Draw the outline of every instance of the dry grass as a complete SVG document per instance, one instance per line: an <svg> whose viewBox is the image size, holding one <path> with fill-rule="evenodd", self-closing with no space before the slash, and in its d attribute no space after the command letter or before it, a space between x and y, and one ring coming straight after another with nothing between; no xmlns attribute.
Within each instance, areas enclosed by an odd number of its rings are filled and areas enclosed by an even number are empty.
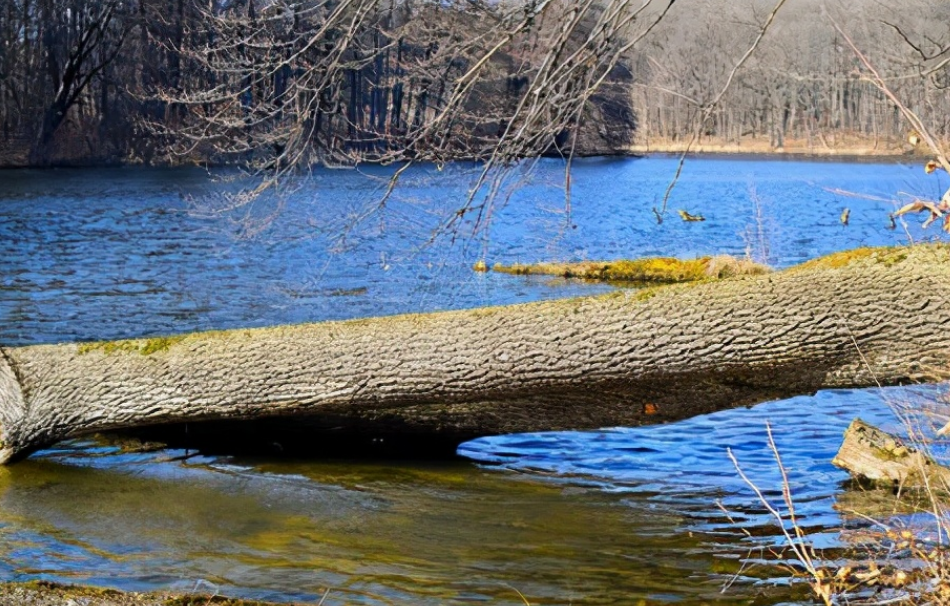
<svg viewBox="0 0 950 606"><path fill-rule="evenodd" d="M761 490L744 475L736 459L729 453L738 472L772 516L785 538L785 549L772 552L772 564L809 584L816 601L827 606L846 604L865 606L896 604L950 606L950 487L943 480L937 481L922 468L918 476L925 479L923 486L910 487L901 483L884 487L871 485L856 479L849 490L837 498L836 509L844 516L840 535L846 549L827 553L815 551L796 518L793 496L779 454L769 431L769 443L784 480L782 488L783 502L781 507L769 502ZM925 406L903 402L890 404L904 424L908 437L904 443L928 455L914 459L923 463L928 457L947 464L934 455L932 448L941 438L935 428L949 417L950 403L937 401Z"/></svg>
<svg viewBox="0 0 950 606"><path fill-rule="evenodd" d="M775 147L767 136L752 137L748 136L738 140L715 137L704 137L689 147L689 153L732 154L745 154L819 156L847 156L890 157L906 155L926 155L927 150L910 146L901 140L882 138L878 140L840 132L832 132L823 137L815 136L811 138L786 138L782 147ZM673 139L660 137L649 137L638 140L630 147L630 151L637 154L660 153L682 153L687 150L688 138Z"/></svg>
<svg viewBox="0 0 950 606"><path fill-rule="evenodd" d="M705 272L707 277L716 279L720 279L738 276L753 275L759 275L767 273L771 270L766 266L748 259L734 257L730 255L717 255L708 260Z"/></svg>

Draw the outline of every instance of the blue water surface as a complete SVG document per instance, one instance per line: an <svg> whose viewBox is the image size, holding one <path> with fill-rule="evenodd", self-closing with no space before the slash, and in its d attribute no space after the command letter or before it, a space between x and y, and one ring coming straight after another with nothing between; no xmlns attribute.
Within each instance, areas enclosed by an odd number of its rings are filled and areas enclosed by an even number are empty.
<svg viewBox="0 0 950 606"><path fill-rule="evenodd" d="M69 442L39 454L0 478L0 578L73 580L131 589L216 589L244 597L317 601L326 587L335 587L328 603L522 604L512 586L539 603L600 603L746 601L760 590L754 577L721 594L747 547L743 527L767 542L781 542L766 510L738 474L728 452L768 499L780 502L783 477L765 431L769 423L798 503L799 519L817 546L841 546L842 513L835 507L847 476L829 464L845 427L856 416L901 432L893 407L936 400L941 387L832 391L708 415L665 426L499 436L462 444L458 453L475 462L430 469L422 464L282 461L200 457L174 462L180 451L131 455L97 442ZM141 168L0 172L0 346L157 335L514 303L601 292L612 288L598 283L472 272L474 262L575 261L665 255L684 257L728 253L783 267L838 250L940 238L936 225L925 232L915 216L891 229L888 217L910 194L937 199L949 184L946 175L926 176L917 163L765 160L742 158L690 158L660 221L656 221L677 158L575 160L569 202L564 193L564 162L549 159L513 175L490 209L476 196L472 212L460 214L479 166L413 167L383 204L392 169L320 170L290 185L282 197L266 196L246 208L222 209L243 178L227 171ZM707 220L688 224L677 217L681 209Z"/></svg>
<svg viewBox="0 0 950 606"><path fill-rule="evenodd" d="M513 182L513 195L499 195L490 214L471 213L445 229L464 202L477 167L417 168L408 171L394 195L378 209L392 170L373 166L361 171L321 170L278 200L270 195L247 207L227 212L220 192L237 186L199 169L125 169L0 172L0 343L6 345L146 336L195 330L245 327L512 303L604 291L607 286L472 272L475 261L511 263L594 260L666 255L688 258L722 253L751 257L782 267L830 252L858 246L896 244L938 237L937 227L922 231L916 218L891 231L887 214L895 209L898 191L938 197L946 177L927 177L917 165L698 159L688 161L660 224L654 214L675 171L677 159L588 159L575 163L569 205L563 192L564 163L546 159ZM706 217L704 222L684 223L675 212L680 209ZM838 219L844 207L851 209L849 226ZM830 191L851 191L863 198Z"/></svg>

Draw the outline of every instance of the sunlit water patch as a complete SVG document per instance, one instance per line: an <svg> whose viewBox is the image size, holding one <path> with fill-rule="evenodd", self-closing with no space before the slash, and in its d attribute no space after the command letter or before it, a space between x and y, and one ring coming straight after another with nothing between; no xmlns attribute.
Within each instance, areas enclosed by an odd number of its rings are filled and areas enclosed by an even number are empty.
<svg viewBox="0 0 950 606"><path fill-rule="evenodd" d="M747 599L749 591L721 595L722 576L736 570L735 548L684 528L685 513L581 484L567 486L534 478L484 470L466 463L420 464L312 463L234 460L181 465L79 449L41 456L7 471L0 491L0 522L4 539L0 553L8 578L45 578L100 583L130 589L167 588L216 590L227 594L282 600L315 600L330 588L327 603L418 604L520 604L519 591L534 603L619 604L638 599L728 603Z"/></svg>
<svg viewBox="0 0 950 606"><path fill-rule="evenodd" d="M316 600L329 588L328 603L518 604L520 591L534 603L621 604L640 599L691 603L744 601L757 594L767 602L801 598L800 588L760 582L777 573L765 567L748 570L734 583L742 562L756 545L781 545L780 535L755 495L737 475L726 453L731 450L748 476L772 502L780 503L783 481L767 439L765 423L770 424L786 470L801 525L818 547L839 547L842 519L834 504L847 475L828 463L854 413L889 430L903 431L890 406L938 395L939 387L872 391L835 391L703 416L675 424L648 428L530 434L480 439L461 446L459 453L481 463L451 462L280 461L271 459L183 457L184 451L130 454L92 442L67 443L3 471L0 480L0 569L7 578L46 578L97 583L129 589L196 588L249 597L283 600Z"/></svg>

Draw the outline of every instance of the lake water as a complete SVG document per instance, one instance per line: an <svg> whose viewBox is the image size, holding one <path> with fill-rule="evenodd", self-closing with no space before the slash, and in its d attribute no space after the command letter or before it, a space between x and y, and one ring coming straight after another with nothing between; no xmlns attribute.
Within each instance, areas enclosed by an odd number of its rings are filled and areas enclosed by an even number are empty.
<svg viewBox="0 0 950 606"><path fill-rule="evenodd" d="M781 478L767 443L764 424L771 422L809 537L821 547L838 548L842 518L835 508L847 476L828 464L848 423L856 414L891 429L900 428L888 404L931 399L940 388L826 392L651 428L502 436L463 444L460 460L439 462L304 461L213 456L171 461L180 451L128 455L95 441L68 442L0 472L0 579L48 578L132 589L194 589L283 601L319 599L329 587L325 604L523 604L519 591L533 604L627 604L663 602L771 603L804 599L804 588L770 580L775 569L742 565L763 546L778 542L776 530L727 457L727 448L770 498L780 498ZM582 160L574 164L570 212L565 208L563 163L547 159L520 177L515 192L478 225L470 214L448 231L440 230L466 195L475 166L416 167L381 208L378 203L392 170L319 171L281 199L230 212L210 212L219 191L236 186L196 169L137 169L0 172L0 343L6 345L107 339L491 305L603 292L609 285L472 272L472 263L560 261L665 255L748 254L780 268L839 249L937 239L937 227L922 231L915 217L891 231L888 219L897 191L939 198L947 176L927 176L917 164L690 159L661 224L652 213L677 167L675 158ZM680 208L707 218L701 223L683 223L675 214ZM847 227L838 219L846 206L851 212Z"/></svg>

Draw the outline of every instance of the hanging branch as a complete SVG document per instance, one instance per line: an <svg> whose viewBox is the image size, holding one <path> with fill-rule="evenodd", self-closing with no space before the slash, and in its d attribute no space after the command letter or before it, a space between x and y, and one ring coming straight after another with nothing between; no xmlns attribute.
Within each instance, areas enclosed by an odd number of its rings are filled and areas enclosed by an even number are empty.
<svg viewBox="0 0 950 606"><path fill-rule="evenodd" d="M271 3L261 9L253 0L248 4L208 10L201 21L182 38L190 42L178 50L199 76L180 90L160 89L154 93L161 102L183 109L187 118L173 125L155 121L149 127L172 142L175 153L211 156L247 166L255 184L229 198L225 208L245 206L266 192L279 192L287 178L314 165L353 166L363 162L406 165L426 161L441 166L456 159L484 161L467 197L443 228L454 229L460 219L480 210L477 227L507 182L507 174L523 160L557 149L571 157L594 95L615 78L612 74L633 47L661 21L674 2L667 0L656 17L638 28L638 20L657 0L632 6L629 0L537 0L521 3L457 0L383 5L376 0L357 0ZM376 208L382 208L393 191L393 180ZM611 92L628 103L628 93Z"/></svg>
<svg viewBox="0 0 950 606"><path fill-rule="evenodd" d="M776 4L759 30L758 34L752 44L733 67L722 87L710 103L703 106L700 119L697 123L684 150L680 155L675 173L664 194L660 210L654 208L654 212L659 224L667 209L669 199L681 175L687 156L703 131L713 113L719 106L723 98L731 86L738 72L755 52L771 27L778 12L784 5L787 0L779 0Z"/></svg>

